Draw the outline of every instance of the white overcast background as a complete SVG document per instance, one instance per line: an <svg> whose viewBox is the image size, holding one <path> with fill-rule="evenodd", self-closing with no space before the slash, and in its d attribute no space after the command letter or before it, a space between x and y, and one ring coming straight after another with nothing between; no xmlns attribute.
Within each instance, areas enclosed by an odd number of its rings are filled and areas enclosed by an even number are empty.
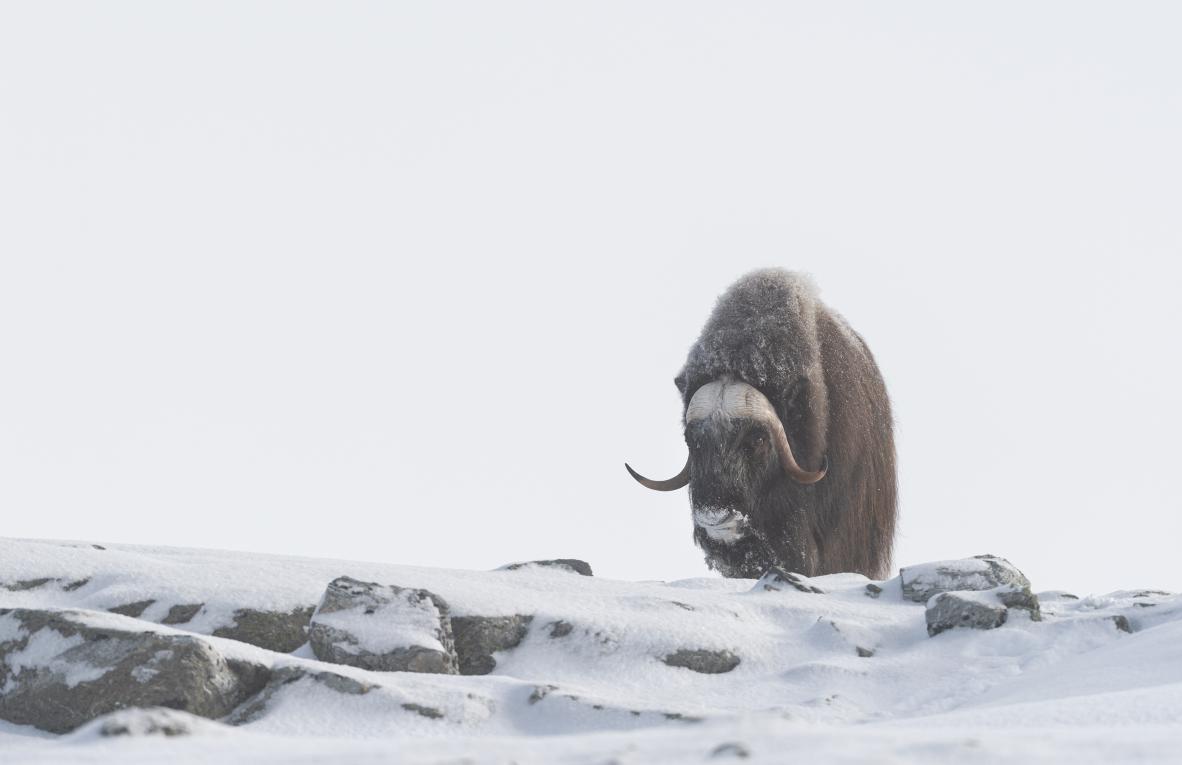
<svg viewBox="0 0 1182 765"><path fill-rule="evenodd" d="M674 377L718 294L745 270L772 265L808 272L874 350L895 401L902 509L895 564L992 552L1010 558L1041 588L1094 592L1130 587L1182 589L1179 406L1182 266L1182 12L1175 3L677 2L584 3L2 2L0 18L0 535L223 548L478 569L535 557L583 557L610 578L671 579L708 573L692 541L687 496L644 491L624 473L624 460L656 478L677 472L684 458Z"/></svg>

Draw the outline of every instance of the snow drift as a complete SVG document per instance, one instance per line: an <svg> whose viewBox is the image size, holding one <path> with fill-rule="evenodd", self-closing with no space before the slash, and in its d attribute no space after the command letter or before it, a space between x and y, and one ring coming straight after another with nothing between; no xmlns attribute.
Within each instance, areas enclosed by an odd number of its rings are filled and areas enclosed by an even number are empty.
<svg viewBox="0 0 1182 765"><path fill-rule="evenodd" d="M0 539L0 721L3 762L308 762L349 760L415 762L682 762L736 759L771 762L810 757L829 761L895 758L908 762L1003 759L1064 761L1173 760L1182 742L1182 600L1150 589L1081 598L1064 592L1035 592L1017 569L993 556L908 567L886 582L848 574L811 578L774 570L758 581L710 578L671 582L620 582L593 577L580 561L552 561L481 572L193 550Z"/></svg>

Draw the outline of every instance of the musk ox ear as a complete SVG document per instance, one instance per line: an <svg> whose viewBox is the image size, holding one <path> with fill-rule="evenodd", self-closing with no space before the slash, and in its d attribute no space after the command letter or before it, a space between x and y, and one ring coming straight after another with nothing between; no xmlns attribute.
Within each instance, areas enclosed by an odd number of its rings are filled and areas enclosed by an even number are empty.
<svg viewBox="0 0 1182 765"><path fill-rule="evenodd" d="M818 470L826 459L829 445L827 440L829 419L828 392L821 374L803 376L794 381L773 403L784 427L797 460L806 470Z"/></svg>
<svg viewBox="0 0 1182 765"><path fill-rule="evenodd" d="M683 371L674 378L674 383L684 400L686 393L686 373Z"/></svg>

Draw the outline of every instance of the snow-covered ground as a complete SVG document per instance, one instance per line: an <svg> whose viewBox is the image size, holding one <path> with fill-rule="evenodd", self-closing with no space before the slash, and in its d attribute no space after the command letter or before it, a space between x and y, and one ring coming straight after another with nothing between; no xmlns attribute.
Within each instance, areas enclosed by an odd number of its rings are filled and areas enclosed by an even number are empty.
<svg viewBox="0 0 1182 765"><path fill-rule="evenodd" d="M899 762L1178 761L1182 758L1182 598L1150 590L1077 597L1061 592L1040 592L1042 621L1012 609L1004 625L992 630L952 629L929 638L924 605L904 598L899 578L877 583L882 593L872 598L862 575L832 575L770 590L750 580L708 578L669 582L626 582L583 576L561 568L532 567L484 572L183 549L0 539L0 609L69 609L69 619L102 628L198 635L224 657L271 668L329 672L365 685L365 693L349 693L305 675L279 687L250 713L211 721L179 713L123 711L59 736L0 721L0 763L331 762L616 763L747 761ZM452 617L531 615L528 630L518 647L497 653L492 674L472 676L370 671L316 660L307 644L283 654L212 634L233 626L239 609L295 613L317 605L329 582L341 576L398 587L424 588L446 600ZM732 670L708 675L662 661L680 650L730 653L740 661ZM101 736L102 725L146 730L162 721L189 734ZM12 669L47 658L55 647L31 645L0 660ZM0 652L20 629L0 620ZM133 603L138 616L108 613Z"/></svg>

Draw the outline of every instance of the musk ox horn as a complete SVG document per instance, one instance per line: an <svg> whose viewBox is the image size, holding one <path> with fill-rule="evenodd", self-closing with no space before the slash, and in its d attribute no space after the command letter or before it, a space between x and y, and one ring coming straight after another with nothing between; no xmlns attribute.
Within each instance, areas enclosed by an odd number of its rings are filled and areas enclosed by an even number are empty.
<svg viewBox="0 0 1182 765"><path fill-rule="evenodd" d="M673 491L684 487L689 484L690 464L687 458L687 462L679 474L670 479L662 481L656 481L645 477L639 474L626 463L625 466L631 476L642 485L650 489L661 491Z"/></svg>
<svg viewBox="0 0 1182 765"><path fill-rule="evenodd" d="M712 416L717 412L724 417L740 417L763 421L770 426L775 447L784 471L798 483L809 484L819 481L826 475L828 468L827 458L819 471L807 471L800 466L795 459L784 428L771 403L763 393L747 383L730 379L715 380L699 388L691 399L686 412L686 423Z"/></svg>

